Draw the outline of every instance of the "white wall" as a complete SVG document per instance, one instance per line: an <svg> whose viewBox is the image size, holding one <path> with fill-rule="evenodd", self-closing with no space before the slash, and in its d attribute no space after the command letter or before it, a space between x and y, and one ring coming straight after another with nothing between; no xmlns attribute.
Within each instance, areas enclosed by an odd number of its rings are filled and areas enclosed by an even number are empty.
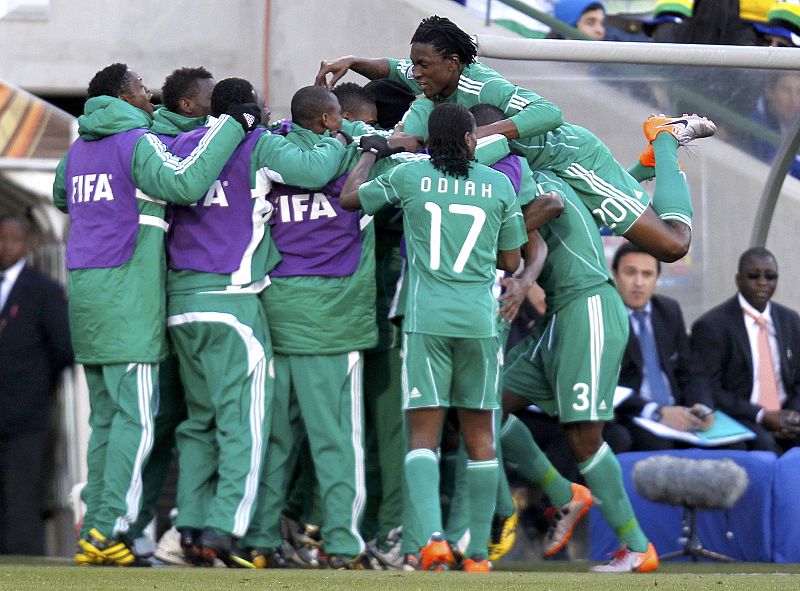
<svg viewBox="0 0 800 591"><path fill-rule="evenodd" d="M151 88L159 88L167 74L178 67L205 65L218 79L230 76L247 77L259 88L263 83L263 47L265 12L265 0L235 0L227 2L211 0L133 0L52 0L48 19L39 21L0 19L0 78L32 91L71 94L82 94L93 74L104 66L114 62L124 62L137 71Z"/></svg>
<svg viewBox="0 0 800 591"><path fill-rule="evenodd" d="M411 36L422 19L433 14L448 17L471 34L490 31L483 24L482 19L451 0L398 0L391 2L384 0L360 0L296 1L292 2L272 0L270 16L269 60L269 103L273 111L273 119L288 114L291 96L296 90L313 82L322 59L337 57L350 54L366 57L408 57ZM364 82L364 78L356 74L349 74L344 81ZM503 34L499 27L491 27L491 33Z"/></svg>

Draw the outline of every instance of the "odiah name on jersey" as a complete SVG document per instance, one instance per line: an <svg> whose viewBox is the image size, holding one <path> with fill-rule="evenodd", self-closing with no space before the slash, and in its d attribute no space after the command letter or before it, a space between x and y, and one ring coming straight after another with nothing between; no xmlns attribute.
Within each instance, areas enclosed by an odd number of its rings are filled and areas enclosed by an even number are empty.
<svg viewBox="0 0 800 591"><path fill-rule="evenodd" d="M463 186L463 196L477 196L477 183L470 180L463 181L456 178L439 177L435 184L436 192L441 193L445 193L460 194L459 187L461 183ZM431 192L434 187L434 182L432 178L424 175L420 180L420 192ZM480 182L480 197L492 199L492 186L490 183Z"/></svg>

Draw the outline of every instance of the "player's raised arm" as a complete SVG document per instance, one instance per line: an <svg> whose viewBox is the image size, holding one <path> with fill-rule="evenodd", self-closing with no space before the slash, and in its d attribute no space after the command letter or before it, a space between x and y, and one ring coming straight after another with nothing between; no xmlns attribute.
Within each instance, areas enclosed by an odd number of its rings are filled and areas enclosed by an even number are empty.
<svg viewBox="0 0 800 591"><path fill-rule="evenodd" d="M319 70L315 79L315 84L324 86L331 90L340 79L350 70L362 75L371 80L388 77L390 73L390 64L388 58L366 58L349 55L328 60L322 60ZM329 73L332 77L328 80Z"/></svg>

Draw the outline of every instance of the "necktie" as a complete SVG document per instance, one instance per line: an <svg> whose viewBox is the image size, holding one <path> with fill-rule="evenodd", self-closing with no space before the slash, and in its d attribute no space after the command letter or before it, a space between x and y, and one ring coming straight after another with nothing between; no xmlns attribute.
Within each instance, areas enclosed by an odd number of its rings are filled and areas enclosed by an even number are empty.
<svg viewBox="0 0 800 591"><path fill-rule="evenodd" d="M752 318L753 318L759 328L757 341L758 345L758 359L759 357L758 367L759 397L758 404L767 410L778 410L781 408L778 396L777 385L777 380L772 353L769 343L767 323L766 319L762 316L758 316L748 311L744 312Z"/></svg>
<svg viewBox="0 0 800 591"><path fill-rule="evenodd" d="M671 398L669 388L664 378L655 342L647 320L648 313L643 310L636 310L633 315L638 324L639 330L638 334L640 349L642 353L646 378L650 387L650 396L652 401L662 405L671 405Z"/></svg>

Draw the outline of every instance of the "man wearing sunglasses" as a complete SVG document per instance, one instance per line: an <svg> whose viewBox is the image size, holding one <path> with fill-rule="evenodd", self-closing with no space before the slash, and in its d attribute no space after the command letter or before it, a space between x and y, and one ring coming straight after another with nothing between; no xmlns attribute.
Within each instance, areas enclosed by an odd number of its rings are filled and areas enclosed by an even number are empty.
<svg viewBox="0 0 800 591"><path fill-rule="evenodd" d="M693 367L692 372L700 387L713 393L716 406L755 432L757 437L748 443L748 449L772 451L779 454L800 443L800 324L800 316L793 310L771 301L778 283L778 267L774 255L762 246L747 249L740 257L736 277L738 294L704 314L693 324L691 342Z"/></svg>

